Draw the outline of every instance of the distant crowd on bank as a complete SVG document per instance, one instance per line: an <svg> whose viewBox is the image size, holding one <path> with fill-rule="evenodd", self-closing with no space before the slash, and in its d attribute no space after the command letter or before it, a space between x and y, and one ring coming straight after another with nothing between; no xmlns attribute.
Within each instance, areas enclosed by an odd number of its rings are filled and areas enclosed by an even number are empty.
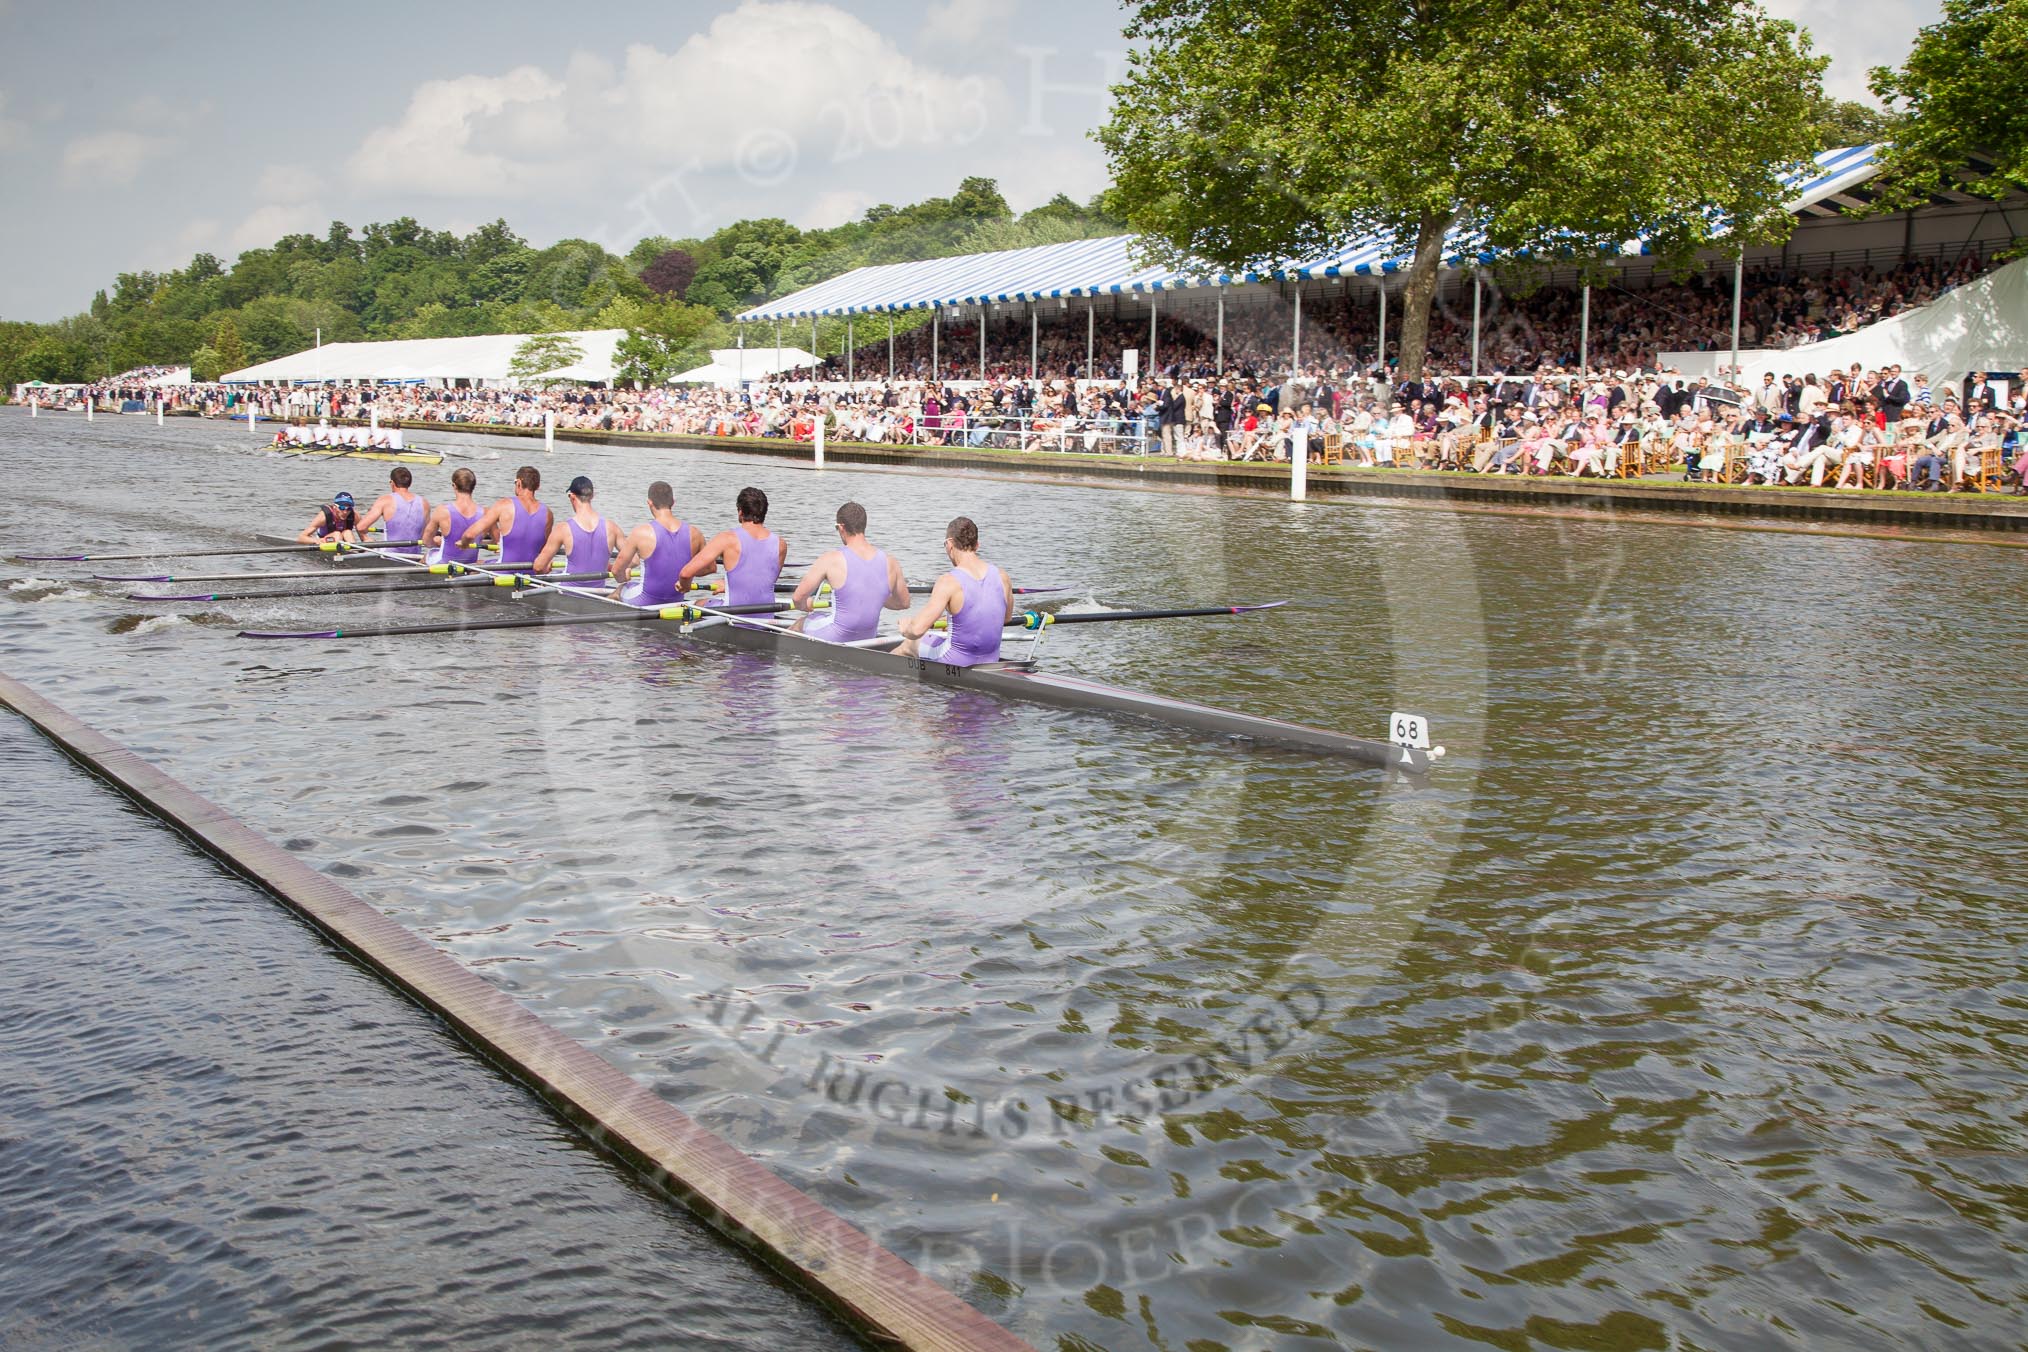
<svg viewBox="0 0 2028 1352"><path fill-rule="evenodd" d="M1898 366L1764 378L1752 387L1670 371L1573 371L1553 366L1477 379L1449 372L1403 381L1331 372L1319 363L1294 376L1267 377L1252 371L1139 383L1001 379L969 384L881 380L846 386L761 381L738 390L704 388L512 390L332 384L291 388L98 386L88 392L114 408L120 400L166 398L169 408L306 425L348 421L561 429L813 441L820 423L832 440L891 445L1166 456L1187 460L1287 462L1298 454L1319 465L1624 479L1676 474L1692 482L2025 493L2028 372L1976 373L1948 390Z"/></svg>

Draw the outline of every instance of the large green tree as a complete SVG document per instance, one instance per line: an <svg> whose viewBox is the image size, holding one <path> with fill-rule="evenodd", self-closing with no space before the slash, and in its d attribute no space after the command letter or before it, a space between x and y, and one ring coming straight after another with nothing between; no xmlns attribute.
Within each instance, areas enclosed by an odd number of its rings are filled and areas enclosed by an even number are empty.
<svg viewBox="0 0 2028 1352"><path fill-rule="evenodd" d="M566 333L548 333L530 336L516 347L508 367L509 374L522 382L541 385L554 383L543 378L581 361L585 354L580 344Z"/></svg>
<svg viewBox="0 0 2028 1352"><path fill-rule="evenodd" d="M1169 263L1264 271L1378 234L1408 259L1400 341L1404 374L1422 373L1432 298L1453 228L1497 254L1599 259L1637 236L1679 266L1726 233L1741 243L1778 242L1793 225L1782 205L1782 175L1815 153L1823 64L1798 30L1742 0L1601 0L1579 7L1543 0L1143 0L1127 29L1140 43L1100 136L1117 183L1108 199Z"/></svg>
<svg viewBox="0 0 2028 1352"><path fill-rule="evenodd" d="M230 316L221 318L211 340L210 347L217 353L222 365L221 374L243 369L251 363L237 327Z"/></svg>
<svg viewBox="0 0 2028 1352"><path fill-rule="evenodd" d="M1901 69L1877 68L1872 75L1872 90L1903 116L1885 159L1883 179L1886 206L1914 205L1941 188L1997 196L2028 187L2028 0L1945 0L1942 21L1922 30ZM1974 156L1994 166L1990 176L1970 166Z"/></svg>

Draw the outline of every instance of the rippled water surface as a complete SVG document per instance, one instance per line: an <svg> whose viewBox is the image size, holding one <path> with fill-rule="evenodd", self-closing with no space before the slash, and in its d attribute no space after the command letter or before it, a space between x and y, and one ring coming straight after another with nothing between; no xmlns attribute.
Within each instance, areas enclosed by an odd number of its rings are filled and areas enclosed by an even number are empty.
<svg viewBox="0 0 2028 1352"><path fill-rule="evenodd" d="M1224 747L1150 725L939 693L601 626L310 645L253 645L235 630L501 612L506 599L395 594L149 607L62 565L8 565L0 583L0 666L158 762L386 909L1042 1346L1128 1348L2018 1345L2028 1296L2022 867L2024 551L1978 546L1274 501L808 467L718 454L449 438L494 496L529 457L556 483L588 472L606 508L630 523L649 479L670 479L682 510L715 530L745 482L767 488L794 557L813 556L841 498L865 502L876 539L927 578L945 520L965 511L1018 582L1061 582L1112 605L1291 598L1268 617L1053 630L1044 659L1084 675L1372 734L1394 708L1428 713L1451 756L1425 785L1310 757ZM238 544L253 529L294 528L331 491L375 492L386 467L309 465L259 454L242 428L26 417L0 411L0 544L14 549ZM299 567L258 558L196 561L187 571Z"/></svg>
<svg viewBox="0 0 2028 1352"><path fill-rule="evenodd" d="M6 883L0 897L0 1345L9 1349L163 1347L852 1347L852 1340L704 1231L581 1148L535 1100L456 1047L432 1020L351 964L254 889L228 876L72 765L12 713L0 713L0 811Z"/></svg>

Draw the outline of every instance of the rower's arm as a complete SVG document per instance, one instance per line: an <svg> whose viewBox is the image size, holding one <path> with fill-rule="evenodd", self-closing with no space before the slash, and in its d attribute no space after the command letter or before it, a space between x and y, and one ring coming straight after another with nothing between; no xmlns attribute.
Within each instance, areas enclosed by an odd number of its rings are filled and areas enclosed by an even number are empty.
<svg viewBox="0 0 2028 1352"><path fill-rule="evenodd" d="M497 503L466 529L458 542L465 545L475 544L497 528L503 516L503 506Z"/></svg>
<svg viewBox="0 0 2028 1352"><path fill-rule="evenodd" d="M321 508L297 538L297 543L308 544L320 542L320 538L316 533L325 520L325 514Z"/></svg>
<svg viewBox="0 0 2028 1352"><path fill-rule="evenodd" d="M443 537L448 527L449 516L448 507L440 507L429 510L418 544L425 548L433 546Z"/></svg>
<svg viewBox="0 0 2028 1352"><path fill-rule="evenodd" d="M636 559L640 556L647 537L652 535L652 527L642 525L623 537L610 569L610 574L615 580L624 583Z"/></svg>
<svg viewBox="0 0 2028 1352"><path fill-rule="evenodd" d="M543 546L532 562L531 572L544 573L550 571L551 565L557 555L568 544L569 532L567 523L558 523L551 530Z"/></svg>
<svg viewBox="0 0 2028 1352"><path fill-rule="evenodd" d="M1010 577L1004 569L1000 569L1006 608L1006 615L1003 624L1013 620L1017 612L1015 598Z"/></svg>
<svg viewBox="0 0 2028 1352"><path fill-rule="evenodd" d="M375 502L364 517L359 519L356 528L362 538L374 524L384 519L388 514L389 497L384 495Z"/></svg>
<svg viewBox="0 0 2028 1352"><path fill-rule="evenodd" d="M843 577L833 575L842 572L843 558L841 550L828 551L807 569L790 598L789 604L796 610L812 610L812 599L819 587L827 583L835 590L842 584Z"/></svg>
<svg viewBox="0 0 2028 1352"><path fill-rule="evenodd" d="M909 639L919 639L930 632L938 620L945 616L955 596L961 594L959 586L947 573L934 586L928 600L919 609L905 617L899 624L900 632Z"/></svg>
<svg viewBox="0 0 2028 1352"><path fill-rule="evenodd" d="M906 611L912 602L906 578L905 570L891 554L888 559L890 590L889 596L884 600L883 609Z"/></svg>
<svg viewBox="0 0 2028 1352"><path fill-rule="evenodd" d="M733 531L722 532L702 548L694 552L679 573L679 581L687 582L696 577L712 572L732 542Z"/></svg>

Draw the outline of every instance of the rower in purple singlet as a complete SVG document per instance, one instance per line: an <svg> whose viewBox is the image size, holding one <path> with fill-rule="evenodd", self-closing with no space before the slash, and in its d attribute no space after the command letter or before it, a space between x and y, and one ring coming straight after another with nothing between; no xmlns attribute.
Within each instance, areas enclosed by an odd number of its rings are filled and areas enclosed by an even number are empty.
<svg viewBox="0 0 2028 1352"><path fill-rule="evenodd" d="M789 602L795 609L809 611L819 587L828 583L833 597L830 614L804 617L796 626L802 633L834 642L851 642L870 638L878 633L883 609L906 610L910 600L904 572L898 562L866 540L867 513L862 505L850 501L839 508L835 518L841 546L824 554L804 573Z"/></svg>
<svg viewBox="0 0 2028 1352"><path fill-rule="evenodd" d="M535 498L541 482L540 471L531 465L517 469L513 495L498 501L458 537L458 544L473 545L486 538L498 540L500 548L499 566L530 565L552 532L552 513Z"/></svg>
<svg viewBox="0 0 2028 1352"><path fill-rule="evenodd" d="M593 509L594 486L587 476L579 475L572 480L567 490L571 513L555 523L549 537L535 557L532 571L537 574L550 572L557 555L562 554L567 562L562 572L575 580L565 584L574 587L593 588L601 585L608 574L613 552L620 539L618 528Z"/></svg>
<svg viewBox="0 0 2028 1352"><path fill-rule="evenodd" d="M348 492L341 491L327 504L319 509L318 513L297 537L297 543L305 544L318 543L331 538L349 542L358 540L358 517L353 496Z"/></svg>
<svg viewBox="0 0 2028 1352"><path fill-rule="evenodd" d="M787 552L787 542L764 526L769 503L763 490L746 486L736 497L739 525L715 536L682 567L678 580L682 583L710 574L722 563L728 580L724 605L764 605L776 600L776 586Z"/></svg>
<svg viewBox="0 0 2028 1352"><path fill-rule="evenodd" d="M944 546L953 568L934 585L927 603L901 621L900 628L906 639L893 652L956 666L973 666L999 661L1003 629L1016 613L1011 582L1002 570L979 557L977 526L970 518L960 516L949 523ZM938 618L949 616L948 633L931 632Z"/></svg>
<svg viewBox="0 0 2028 1352"><path fill-rule="evenodd" d="M425 499L411 491L413 476L408 467L396 465L389 473L389 491L381 496L360 520L357 528L362 536L377 522L384 523L388 552L413 557L420 553L414 542L420 540L429 515L429 505Z"/></svg>
<svg viewBox="0 0 2028 1352"><path fill-rule="evenodd" d="M704 545L702 530L678 518L673 509L673 489L664 481L650 484L647 494L650 520L625 535L611 567L611 575L621 586L619 599L636 606L666 606L676 602L684 590L678 578L682 569ZM628 576L637 560L641 567L641 578L631 580Z"/></svg>
<svg viewBox="0 0 2028 1352"><path fill-rule="evenodd" d="M431 512L420 539L429 563L477 563L479 556L479 548L459 543L468 529L483 517L485 511L475 502L476 475L469 467L459 467L450 474L454 497L451 503L439 505Z"/></svg>

